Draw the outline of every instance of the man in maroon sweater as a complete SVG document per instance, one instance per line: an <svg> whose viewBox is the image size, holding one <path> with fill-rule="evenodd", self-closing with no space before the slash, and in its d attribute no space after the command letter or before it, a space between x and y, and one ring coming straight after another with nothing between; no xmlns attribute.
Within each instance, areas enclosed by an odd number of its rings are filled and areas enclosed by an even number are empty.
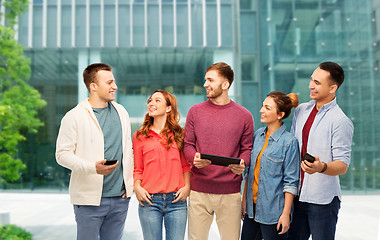
<svg viewBox="0 0 380 240"><path fill-rule="evenodd" d="M221 239L226 240L240 239L241 211L241 201L240 188L242 179L241 175L250 162L250 155L253 143L253 118L249 111L231 100L228 95L228 91L234 79L234 73L230 66L222 62L209 66L206 71L204 86L207 92L207 101L195 105L189 110L186 121L186 128L184 151L186 158L193 165L191 179L191 189L189 201L189 240L199 239L204 240L208 239L209 231L215 215ZM232 164L227 167L214 165L208 160L199 158L201 153L233 157L242 159L240 164Z"/></svg>

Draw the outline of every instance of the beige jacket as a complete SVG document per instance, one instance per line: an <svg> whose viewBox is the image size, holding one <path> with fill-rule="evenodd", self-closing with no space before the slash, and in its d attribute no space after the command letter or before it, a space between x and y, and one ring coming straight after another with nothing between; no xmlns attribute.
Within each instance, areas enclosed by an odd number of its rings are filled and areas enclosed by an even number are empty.
<svg viewBox="0 0 380 240"><path fill-rule="evenodd" d="M92 205L99 206L101 199L103 183L103 175L99 175L96 171L95 162L104 159L104 137L100 126L90 104L88 99L80 103L63 117L57 139L56 148L56 159L59 164L71 170L71 175L69 188L71 203L78 205ZM127 196L130 197L133 192L133 166L134 168L132 147L130 122L128 113L122 105L112 102L118 113L120 118L122 128L123 164L123 175Z"/></svg>

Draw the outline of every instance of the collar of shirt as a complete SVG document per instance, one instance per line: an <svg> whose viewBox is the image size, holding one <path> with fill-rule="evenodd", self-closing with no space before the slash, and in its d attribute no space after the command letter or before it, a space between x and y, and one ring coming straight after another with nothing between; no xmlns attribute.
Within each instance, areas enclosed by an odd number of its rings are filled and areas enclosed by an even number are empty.
<svg viewBox="0 0 380 240"><path fill-rule="evenodd" d="M148 133L149 136L159 138L163 140L167 140L165 139L167 138L159 134L151 129L150 129ZM173 133L171 132L169 132L168 136L173 136Z"/></svg>
<svg viewBox="0 0 380 240"><path fill-rule="evenodd" d="M318 112L324 112L329 110L335 106L336 104L337 106L336 98L336 96L333 100L326 104L321 107ZM309 109L314 107L316 105L316 101L315 100L311 100L307 105L306 109L309 110Z"/></svg>
<svg viewBox="0 0 380 240"><path fill-rule="evenodd" d="M148 134L148 135L154 137L152 136L157 137L163 138L162 137L162 136L150 128Z"/></svg>
<svg viewBox="0 0 380 240"><path fill-rule="evenodd" d="M283 133L285 132L286 128L285 124L282 124L279 129L278 129L269 137L271 138L275 141L277 142ZM265 135L267 131L267 127L266 127L263 132L260 133L260 135Z"/></svg>

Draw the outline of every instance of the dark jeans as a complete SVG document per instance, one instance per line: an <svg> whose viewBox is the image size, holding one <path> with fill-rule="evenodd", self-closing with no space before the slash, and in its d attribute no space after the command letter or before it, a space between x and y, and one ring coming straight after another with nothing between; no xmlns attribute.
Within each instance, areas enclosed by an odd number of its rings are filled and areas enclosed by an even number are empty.
<svg viewBox="0 0 380 240"><path fill-rule="evenodd" d="M288 239L287 237L287 233L280 235L277 232L277 224L273 224L269 225L263 224L256 222L253 218L249 218L247 214L246 213L243 223L242 231L241 240L262 240L260 239L269 240L284 240Z"/></svg>
<svg viewBox="0 0 380 240"><path fill-rule="evenodd" d="M322 205L303 202L299 202L298 198L294 199L294 209L293 220L290 226L289 235L289 239L296 240L308 240L311 234L313 240L332 240L335 238L336 226L338 218L338 214L340 207L340 201L338 197L335 197L330 204Z"/></svg>

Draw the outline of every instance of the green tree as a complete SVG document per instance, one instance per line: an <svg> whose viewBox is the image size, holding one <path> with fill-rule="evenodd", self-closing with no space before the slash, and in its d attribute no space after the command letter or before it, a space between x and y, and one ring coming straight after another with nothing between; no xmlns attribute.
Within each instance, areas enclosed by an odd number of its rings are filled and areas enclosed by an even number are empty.
<svg viewBox="0 0 380 240"><path fill-rule="evenodd" d="M15 26L17 23L17 17L28 8L28 0L0 0L0 6L5 7L5 14L0 14L0 19L4 20L5 24L0 24L0 182L7 182L15 181L20 178L20 171L26 167L21 160L17 156L18 151L17 146L20 141L26 140L25 134L29 133L36 133L38 128L44 124L37 118L38 110L44 107L47 103L41 97L38 91L29 85L26 81L29 79L31 70L30 65L30 60L25 57L22 45L15 40Z"/></svg>

